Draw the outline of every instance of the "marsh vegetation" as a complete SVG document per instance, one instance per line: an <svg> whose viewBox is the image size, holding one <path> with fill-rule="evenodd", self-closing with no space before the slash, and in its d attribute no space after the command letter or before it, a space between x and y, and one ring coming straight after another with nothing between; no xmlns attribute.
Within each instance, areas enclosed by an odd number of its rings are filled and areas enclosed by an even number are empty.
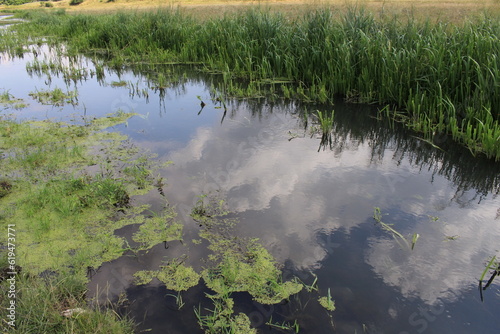
<svg viewBox="0 0 500 334"><path fill-rule="evenodd" d="M367 327L364 322L376 308L362 285L356 290L334 285L345 279L377 285L383 277L385 293L402 282L395 264L388 275L380 274L396 258L408 259L401 265L412 277L424 275L421 256L437 242L457 240L440 247L459 253L464 234L437 220L427 228L416 229L410 224L429 220L422 212L437 210L444 200L426 203L422 198L436 199L434 191L420 197L417 182L410 180L419 173L444 184L437 193L455 192L449 201L458 212L484 201L492 206L499 191L500 174L495 173L500 155L497 41L500 25L488 17L456 25L424 22L408 17L378 17L354 8L341 15L328 9L311 10L295 18L257 8L237 15L198 20L175 10L97 15L67 15L62 11L24 12L17 15L31 22L15 26L16 34L1 32L2 58L29 56L25 69L30 78L38 78L46 87L29 89L30 104L80 113L67 122L48 118L48 112L34 120L19 120L12 116L29 105L25 100L15 97L6 86L0 96L0 109L7 112L0 117L0 188L1 220L18 226L21 294L19 330L26 332L103 332L126 333L138 330L127 317L127 289L107 308L89 296L85 284L126 257L137 263L162 249L160 265L133 267L131 286L145 292L160 283L163 301L175 301L174 316L183 314L206 333L255 333L259 331L314 332L334 330L337 319L363 313L340 331L378 329L374 319ZM97 100L92 94L80 103L79 87L94 79L100 89L116 92L112 105L142 111L142 116L119 110L105 116L87 116L86 102ZM480 296L498 274L498 261L493 256L480 276ZM183 168L194 185L208 183L233 192L226 198L198 190L203 186L182 184ZM200 127L195 134L183 126L191 116L210 119L218 127ZM181 160L171 179L167 180L166 150ZM124 134L106 130L121 123L121 130L144 140L137 147ZM173 100L196 86L187 106L178 107ZM261 214L277 204L284 211L264 218ZM156 116L146 108L150 98L160 106ZM169 137L139 137L148 131L167 133ZM314 172L302 177L303 162L310 163ZM189 78L203 75L206 91ZM174 243L183 255L175 256L166 251ZM180 210L198 194L187 215ZM284 259L273 256L288 247L292 249ZM152 147L165 155L158 158L143 147ZM363 161L370 167L351 178ZM382 266L373 254L385 249ZM450 141L466 146L474 159L464 158L468 152ZM375 106L368 112L358 112L365 103ZM390 212L391 223L384 222L382 210ZM375 284L364 275L375 270ZM263 313L264 305L281 311ZM394 167L386 162L388 151L394 161ZM197 267L189 254L199 254ZM355 151L370 158L352 158ZM339 274L342 265L354 271ZM277 120L268 130L261 124ZM270 174L265 186L257 182ZM398 319L391 303L389 314ZM137 128L140 121L152 129ZM345 219L345 210L357 212ZM300 258L309 243L315 245ZM256 158L257 152L265 157L265 163ZM255 309L263 321L255 322ZM359 266L359 258L371 264ZM352 299L364 301L352 307ZM174 205L167 198L178 196ZM42 304L32 301L42 295Z"/></svg>
<svg viewBox="0 0 500 334"><path fill-rule="evenodd" d="M363 10L353 9L339 16L327 9L311 11L293 20L278 13L256 10L237 15L200 22L175 10L162 10L155 13L124 13L94 16L86 15L56 15L52 13L28 12L21 15L31 23L16 28L20 36L51 36L64 39L70 54L82 53L106 55L108 64L118 67L127 64L169 62L199 64L208 71L221 73L224 78L222 92L239 96L281 96L309 101L330 102L339 93L352 102L375 103L395 111L393 116L432 143L436 135L447 135L466 146L472 154L483 154L492 159L500 159L499 93L498 88L498 37L499 25L495 19L486 17L457 25L416 21L410 17L377 19Z"/></svg>

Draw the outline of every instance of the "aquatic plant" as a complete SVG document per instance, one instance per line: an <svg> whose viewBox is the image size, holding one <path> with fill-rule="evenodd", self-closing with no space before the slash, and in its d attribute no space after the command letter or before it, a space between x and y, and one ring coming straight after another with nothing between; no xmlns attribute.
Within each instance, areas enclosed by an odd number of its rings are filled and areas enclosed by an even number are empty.
<svg viewBox="0 0 500 334"><path fill-rule="evenodd" d="M221 256L221 261L217 266L205 269L202 273L205 282L208 287L217 293L217 296L221 296L227 293L246 291L258 302L262 304L276 304L292 295L297 293L302 289L302 285L292 281L284 282L281 281L281 272L276 266L276 264L269 253L261 246L253 242L248 247L245 255L237 254L228 249Z"/></svg>
<svg viewBox="0 0 500 334"><path fill-rule="evenodd" d="M318 298L318 300L321 306L323 306L326 310L331 312L335 310L335 308L336 310L335 303L332 299L330 291L330 288L328 288L328 291L327 296L323 296Z"/></svg>
<svg viewBox="0 0 500 334"><path fill-rule="evenodd" d="M140 225L138 230L133 234L132 239L134 241L140 243L140 245L137 250L148 250L154 246L161 243L176 240L182 240L183 225L175 220L177 215L174 209L167 205L160 214L154 213L152 217L148 217L141 215L135 218L135 222Z"/></svg>
<svg viewBox="0 0 500 334"><path fill-rule="evenodd" d="M322 148L325 149L329 147L331 149L333 148L332 133L333 131L334 113L333 109L330 114L317 110L316 115L319 126L313 127L312 134L313 136L317 131L321 133L321 139L318 151L319 152Z"/></svg>
<svg viewBox="0 0 500 334"><path fill-rule="evenodd" d="M274 323L272 320L272 316L266 323L268 326L276 328L280 330L292 331L296 333L299 333L300 331L300 326L297 322L297 320L293 321L295 322L291 324L285 321L284 321L281 323Z"/></svg>
<svg viewBox="0 0 500 334"><path fill-rule="evenodd" d="M391 224L384 223L382 220L382 215L381 211L379 207L374 207L373 217L377 224L379 224L383 230L389 232L396 241L401 245L400 241L402 241L406 248L413 250L417 241L420 236L417 232L412 234L411 242L407 241L409 240L399 232L392 227Z"/></svg>
<svg viewBox="0 0 500 334"><path fill-rule="evenodd" d="M479 289L481 301L484 301L483 292L485 290L489 287L495 278L496 276L500 276L500 261L497 260L496 256L493 256L488 262L485 267L479 279ZM488 272L492 274L486 283L483 287L483 283Z"/></svg>
<svg viewBox="0 0 500 334"><path fill-rule="evenodd" d="M251 327L249 317L243 313L234 314L233 308L234 306L234 302L227 294L221 298L217 298L209 295L206 295L213 301L213 309L205 309L209 312L202 313L201 308L194 309L199 324L202 329L204 329L206 334L256 334L257 330Z"/></svg>
<svg viewBox="0 0 500 334"><path fill-rule="evenodd" d="M56 88L51 91L49 90L39 90L28 93L31 97L40 103L48 105L59 106L63 106L68 103L74 105L78 104L77 95L77 91L69 91L65 93L60 88Z"/></svg>
<svg viewBox="0 0 500 334"><path fill-rule="evenodd" d="M239 333L239 326L247 327L246 314L233 315L232 304L231 294L235 292L248 292L256 302L264 304L277 304L302 290L303 285L296 280L283 282L281 271L278 267L276 262L267 250L254 239L239 238L232 235L231 230L239 222L235 219L226 217L229 213L224 200L215 195L204 194L200 196L191 213L192 218L200 224L200 237L208 241L211 253L208 257L209 265L201 271L201 275L207 287L211 289L215 294L208 297L214 301L214 309L203 315L199 309L196 313L200 324L208 333L219 333L223 329L222 333Z"/></svg>
<svg viewBox="0 0 500 334"><path fill-rule="evenodd" d="M183 306L182 298L180 293L189 289L192 287L197 285L201 277L198 273L196 273L192 267L188 267L183 264L181 260L177 259L173 259L161 266L159 270L155 271L139 271L135 273L136 283L140 285L149 283L154 278L156 278L165 284L166 288L178 292L177 296L174 295L179 308Z"/></svg>
<svg viewBox="0 0 500 334"><path fill-rule="evenodd" d="M327 112L322 113L324 112L318 110L317 112L317 116L321 129L321 131L324 136L330 134L333 130L334 115L334 111L330 112L332 113L327 114Z"/></svg>
<svg viewBox="0 0 500 334"><path fill-rule="evenodd" d="M19 99L15 98L12 94L10 94L8 90L4 90L0 95L0 106L4 106L6 108L20 109L24 108L28 106L29 105L22 100L23 99Z"/></svg>

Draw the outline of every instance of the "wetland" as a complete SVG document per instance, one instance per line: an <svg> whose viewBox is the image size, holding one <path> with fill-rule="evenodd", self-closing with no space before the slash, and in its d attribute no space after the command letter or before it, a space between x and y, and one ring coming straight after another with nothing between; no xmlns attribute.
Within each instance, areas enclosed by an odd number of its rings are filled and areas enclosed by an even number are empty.
<svg viewBox="0 0 500 334"><path fill-rule="evenodd" d="M21 332L80 333L298 333L495 333L500 326L496 312L500 304L497 239L500 235L500 182L497 76L498 24L486 18L475 25L445 26L406 20L379 22L367 13L354 11L340 18L325 10L309 13L292 25L285 16L253 10L238 16L198 23L176 11L103 15L69 15L59 11L19 13L20 17L30 21L2 31L0 63L1 225L16 225L17 330ZM6 305L7 273L2 274L2 305ZM8 245L5 232L0 239L3 254ZM2 321L2 331L12 329Z"/></svg>

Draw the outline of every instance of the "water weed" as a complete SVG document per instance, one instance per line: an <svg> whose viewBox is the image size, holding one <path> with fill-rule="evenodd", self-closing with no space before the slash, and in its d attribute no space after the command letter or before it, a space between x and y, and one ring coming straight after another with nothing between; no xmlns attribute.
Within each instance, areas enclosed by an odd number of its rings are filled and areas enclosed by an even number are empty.
<svg viewBox="0 0 500 334"><path fill-rule="evenodd" d="M147 250L160 243L175 240L182 240L182 235L183 225L175 220L177 215L175 211L172 207L166 206L163 211L159 214L154 213L152 217L146 217L142 215L137 216L135 222L140 225L140 226L137 232L133 234L132 239L140 244L137 250Z"/></svg>
<svg viewBox="0 0 500 334"><path fill-rule="evenodd" d="M404 245L408 249L413 250L417 241L420 236L418 233L413 233L411 238L411 242L404 236L399 232L392 227L391 224L384 223L382 220L382 214L380 208L374 207L373 217L377 224L379 224L381 228L385 231L389 232L392 236L398 243L400 246ZM403 244L399 243L403 241Z"/></svg>
<svg viewBox="0 0 500 334"><path fill-rule="evenodd" d="M332 299L330 291L330 288L328 288L328 291L327 296L323 296L318 298L319 304L328 311L332 312L333 311L336 309L335 304L335 303Z"/></svg>
<svg viewBox="0 0 500 334"><path fill-rule="evenodd" d="M205 334L256 334L258 331L250 326L250 319L244 313L234 314L233 308L234 306L234 301L226 295L222 298L216 298L210 295L208 296L213 302L213 309L206 309L204 313L200 308L195 309L195 314L198 320L199 325L205 332Z"/></svg>
<svg viewBox="0 0 500 334"><path fill-rule="evenodd" d="M4 90L0 95L0 107L4 107L4 109L13 109L17 110L22 109L28 106L29 105L22 100L23 99L19 99L15 98L12 94L10 94L8 90Z"/></svg>
<svg viewBox="0 0 500 334"><path fill-rule="evenodd" d="M38 102L43 104L57 106L63 106L66 104L70 104L74 105L78 104L77 95L77 91L69 91L65 93L60 88L56 88L52 90L39 90L29 93L29 95Z"/></svg>
<svg viewBox="0 0 500 334"><path fill-rule="evenodd" d="M271 316L271 319L267 322L266 323L268 326L276 328L280 330L293 331L291 332L299 333L300 329L300 325L298 324L296 320L295 320L293 324L287 323L288 322L277 323L273 323L272 318Z"/></svg>
<svg viewBox="0 0 500 334"><path fill-rule="evenodd" d="M179 292L185 291L192 287L197 285L201 277L198 273L195 272L193 268L185 266L180 259L173 259L160 267L160 270L156 271L140 271L134 274L138 284L147 284L154 278L156 278L165 284L167 289Z"/></svg>

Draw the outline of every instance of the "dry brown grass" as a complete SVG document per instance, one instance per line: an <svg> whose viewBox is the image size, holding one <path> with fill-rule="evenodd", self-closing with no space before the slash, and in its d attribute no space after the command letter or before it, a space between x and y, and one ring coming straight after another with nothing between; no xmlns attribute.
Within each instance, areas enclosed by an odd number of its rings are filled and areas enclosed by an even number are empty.
<svg viewBox="0 0 500 334"><path fill-rule="evenodd" d="M69 6L70 0L61 1L53 2L54 8L64 8L69 12L103 13L124 10L154 10L167 7L176 8L186 13L202 19L228 15L252 7L259 6L282 12L291 16L295 16L312 9L326 6L342 12L351 6L362 6L377 15L412 15L417 18L446 21L458 23L466 19L486 13L493 14L500 14L500 0L446 0L442 1L434 0L357 0L272 0L252 1L230 0L115 0L111 2L104 0L85 0L82 4L75 6ZM0 6L0 9L17 8L40 8L40 2L36 2L18 6Z"/></svg>

